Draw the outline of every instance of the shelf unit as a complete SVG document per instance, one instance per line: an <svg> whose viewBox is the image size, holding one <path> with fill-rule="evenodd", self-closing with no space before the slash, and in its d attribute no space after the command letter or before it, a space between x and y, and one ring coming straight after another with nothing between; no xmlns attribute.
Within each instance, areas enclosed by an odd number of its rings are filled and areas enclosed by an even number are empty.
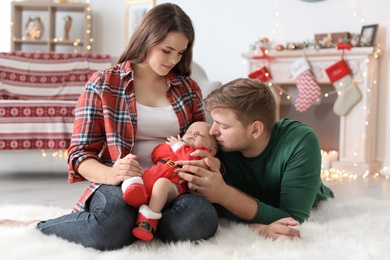
<svg viewBox="0 0 390 260"><path fill-rule="evenodd" d="M11 19L11 50L36 51L65 52L91 52L93 39L92 37L91 14L91 9L88 3L64 3L42 2L18 2L12 2ZM40 16L44 27L43 36L39 39L30 39L25 35L24 30L26 24L30 16ZM69 15L73 18L69 40L64 40L64 25L63 16Z"/></svg>

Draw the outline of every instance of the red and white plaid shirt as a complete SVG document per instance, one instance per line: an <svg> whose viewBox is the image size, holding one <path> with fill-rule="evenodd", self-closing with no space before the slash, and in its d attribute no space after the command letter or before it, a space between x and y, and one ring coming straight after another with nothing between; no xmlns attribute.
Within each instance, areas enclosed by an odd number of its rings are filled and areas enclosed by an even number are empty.
<svg viewBox="0 0 390 260"><path fill-rule="evenodd" d="M133 150L137 128L137 118L135 93L133 83L133 72L130 62L127 61L104 70L96 72L91 76L79 98L75 112L75 122L70 146L68 150L68 179L71 183L85 180L78 172L78 167L83 160L93 158L108 166L112 166L116 160L125 156ZM205 120L201 91L197 83L187 76L179 76L171 72L166 76L167 84L167 90L166 95L176 113L179 123L181 136L185 132L192 122ZM100 185L92 182L72 211L85 210L85 203Z"/></svg>

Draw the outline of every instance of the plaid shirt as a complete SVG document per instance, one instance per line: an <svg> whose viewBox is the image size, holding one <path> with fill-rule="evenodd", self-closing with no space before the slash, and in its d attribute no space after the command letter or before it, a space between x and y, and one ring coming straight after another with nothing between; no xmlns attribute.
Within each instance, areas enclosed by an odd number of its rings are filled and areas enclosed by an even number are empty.
<svg viewBox="0 0 390 260"><path fill-rule="evenodd" d="M108 166L112 166L116 160L125 156L133 150L137 128L137 118L135 92L133 84L133 72L130 62L127 61L104 70L96 72L91 76L79 98L75 112L75 122L70 146L68 150L68 179L71 183L85 180L77 171L81 162L89 158L93 158ZM183 134L192 122L205 120L201 91L196 82L186 76L179 76L171 72L166 76L167 82L167 90L166 95L176 113L180 127L180 134ZM85 203L100 185L92 182L78 201L73 211L85 210Z"/></svg>

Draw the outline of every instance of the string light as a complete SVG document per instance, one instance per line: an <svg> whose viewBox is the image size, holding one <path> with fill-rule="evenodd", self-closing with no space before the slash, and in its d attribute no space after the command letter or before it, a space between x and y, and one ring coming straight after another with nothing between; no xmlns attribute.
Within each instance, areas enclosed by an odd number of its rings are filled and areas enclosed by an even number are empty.
<svg viewBox="0 0 390 260"><path fill-rule="evenodd" d="M89 38L88 42L90 43L86 46L86 50L91 51L92 49L92 44L94 40L91 35L92 27L91 21L92 19L91 8L89 4L90 4L90 0L85 0L86 4L88 4L87 8L86 9L86 22L87 20L85 31L86 29L86 34L87 34ZM54 38L53 41L54 43L62 42L64 40L60 37L61 38ZM74 43L73 41L73 46L75 47L79 46L80 41L78 38ZM38 31L34 31L34 38L39 38ZM10 22L11 30L14 25L15 25L14 20ZM23 41L27 41L28 39L24 36L22 36L21 39ZM74 54L75 53L79 52L78 51L77 48L73 49ZM17 39L14 35L12 40L16 41ZM46 39L49 40L50 42L50 39ZM86 43L83 44L87 44L87 41Z"/></svg>
<svg viewBox="0 0 390 260"><path fill-rule="evenodd" d="M321 172L321 177L326 180L330 181L339 180L339 181L347 179L350 180L356 180L359 176L356 174L349 173L345 171L332 168L330 169L323 169ZM366 66L372 70L360 74L364 76L363 82L368 82L365 92L366 90L367 95L371 95L378 82L375 74L377 63L376 61L371 67L369 62L373 62L372 59L366 59ZM285 96L286 100L290 100L293 98L297 98L297 94L291 93L286 89L280 86L272 81L271 75L265 74L269 81L266 84L282 97ZM355 151L352 155L357 159L361 154L357 151L361 151L361 143L365 143L365 139L361 142L358 140L355 144ZM366 118L363 122L366 128L370 125L369 118L370 111L367 106L363 106L364 114ZM344 92L334 90L324 93L318 100L322 98L327 98L336 94L341 96ZM375 60L379 58L379 53L381 52L379 48L375 48L372 56ZM262 61L257 67L258 70L264 66L264 61ZM363 174L363 178L367 177L371 172L367 171ZM354 79L353 81L355 86L357 87L358 82ZM353 165L355 167L359 167L358 163L354 162ZM367 138L364 134L360 135L363 139ZM378 176L378 173L373 173L373 176ZM386 176L386 180L389 180L390 176Z"/></svg>
<svg viewBox="0 0 390 260"><path fill-rule="evenodd" d="M277 34L277 30L278 30L280 24L279 20L280 16L280 12L278 11L279 9L279 2L278 0L274 0L275 4L276 2L277 8L276 6L277 11L275 13L275 18L274 27L271 32L272 36L273 35Z"/></svg>
<svg viewBox="0 0 390 260"><path fill-rule="evenodd" d="M85 17L86 21L86 25L85 32L89 38L84 40L88 41L86 42L82 43L86 46L85 49L87 51L92 51L92 44L94 40L92 37L92 10L89 4L90 4L90 0L86 0L85 3L89 5L87 6L86 11ZM75 53L79 52L78 51L78 46L80 45L81 41L80 39L76 39L73 43L73 46L76 48L72 51Z"/></svg>
<svg viewBox="0 0 390 260"><path fill-rule="evenodd" d="M66 149L60 149L56 151L54 151L51 153L51 157L57 159L67 161L68 157L68 153ZM41 149L41 156L45 158L49 156L48 155L45 149Z"/></svg>
<svg viewBox="0 0 390 260"><path fill-rule="evenodd" d="M325 181L331 182L340 181L338 182L345 181L354 181L360 179L366 179L370 178L377 179L383 177L384 180L388 181L390 180L390 176L388 175L384 176L377 172L376 172L372 174L371 175L369 171L366 171L363 175L359 175L348 172L344 170L338 170L334 168L329 168L331 169L322 169L321 172L321 179Z"/></svg>
<svg viewBox="0 0 390 260"><path fill-rule="evenodd" d="M358 1L359 0L351 0L351 5L352 5L354 10L353 12L353 16L354 16L358 19L361 24L363 24L365 21L362 14Z"/></svg>
<svg viewBox="0 0 390 260"><path fill-rule="evenodd" d="M298 96L299 95L290 92L279 85L275 83L274 83L271 78L267 83L269 87L273 87L277 90L276 92L281 96L285 95L287 100L289 100L292 98L295 100ZM328 98L333 95L337 94L339 96L343 94L341 91L334 90L332 91L326 92L317 100L320 101L322 96L322 98ZM372 79L372 80L371 84L369 84L366 90L367 93L371 93L372 90L371 90L374 85L377 85L377 79ZM373 53L373 57L378 60L380 51L379 49L375 49ZM371 77L375 71L373 69L370 73ZM363 77L367 78L367 73L363 73ZM257 70L261 68L260 64L257 68ZM362 109L367 110L366 106ZM341 88L343 84L344 83L340 83ZM365 62L369 63L369 59ZM269 77L269 74L265 76ZM368 125L368 122L366 122L366 125ZM267 49L265 52L268 53ZM369 111L366 112L369 113ZM356 85L356 80L355 83Z"/></svg>
<svg viewBox="0 0 390 260"><path fill-rule="evenodd" d="M373 66L368 66L372 59L368 58L366 61L367 63L367 67L371 67L371 71L363 72L364 81L368 82L365 90L361 90L366 92L366 95L371 95L373 92L373 88L377 88L377 79L373 77L376 76L375 72L377 69L377 61ZM295 100L298 96L297 92L292 93L275 83L270 79L267 83L270 88L271 88L282 97L285 96L285 100ZM331 171L333 179L338 175L337 179L343 178L354 179L358 178L354 175L348 174L342 171L338 171L337 169L332 169L327 172L322 173L326 178L330 178L329 175ZM350 2L353 9L353 14L358 20L361 26L365 21L359 5L358 0L351 0ZM258 55L259 51L259 45L264 47L268 50L271 43L263 44L259 38L258 38L255 43L250 46L254 55ZM279 18L280 20L280 14L279 10L275 12L275 21L274 26L272 29L272 35L275 35L280 25ZM334 95L342 95L344 92L339 92L335 90L323 93L318 100L319 101L323 98L328 98ZM366 118L363 122L366 128L370 125L369 117L370 111L365 105L363 108ZM374 60L378 59L381 51L377 44L372 55ZM359 141L355 143L355 147L356 151L360 151L360 146L361 142ZM279 9L279 0L273 0L277 6L276 8ZM360 153L355 152L354 157L358 157ZM363 133L360 137L364 139L367 138ZM355 79L353 84L358 87ZM358 164L354 162L354 166L358 167ZM363 177L369 174L368 170ZM390 178L390 176L386 176L386 180ZM378 175L378 173L374 173L374 176ZM248 61L244 61L245 65Z"/></svg>
<svg viewBox="0 0 390 260"><path fill-rule="evenodd" d="M86 47L87 50L90 51L92 50L92 44L94 41L94 40L91 35L92 29L91 20L92 22L92 13L91 15L92 10L90 6L89 7L90 0L86 0L87 5L88 3L86 19L87 21L86 29L86 33L89 37L89 43L84 43L87 44Z"/></svg>

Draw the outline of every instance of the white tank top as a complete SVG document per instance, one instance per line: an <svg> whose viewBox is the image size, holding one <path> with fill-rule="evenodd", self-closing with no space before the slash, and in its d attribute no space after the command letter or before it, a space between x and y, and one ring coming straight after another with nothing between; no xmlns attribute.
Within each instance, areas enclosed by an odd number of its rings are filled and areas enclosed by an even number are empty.
<svg viewBox="0 0 390 260"><path fill-rule="evenodd" d="M164 107L151 107L140 104L137 101L136 105L137 113L137 131L135 139L135 143L133 153L138 156L138 161L143 169L143 170L155 164L151 161L151 153L156 146L166 141L168 136L177 136L180 131L179 123L176 115L171 105Z"/></svg>

